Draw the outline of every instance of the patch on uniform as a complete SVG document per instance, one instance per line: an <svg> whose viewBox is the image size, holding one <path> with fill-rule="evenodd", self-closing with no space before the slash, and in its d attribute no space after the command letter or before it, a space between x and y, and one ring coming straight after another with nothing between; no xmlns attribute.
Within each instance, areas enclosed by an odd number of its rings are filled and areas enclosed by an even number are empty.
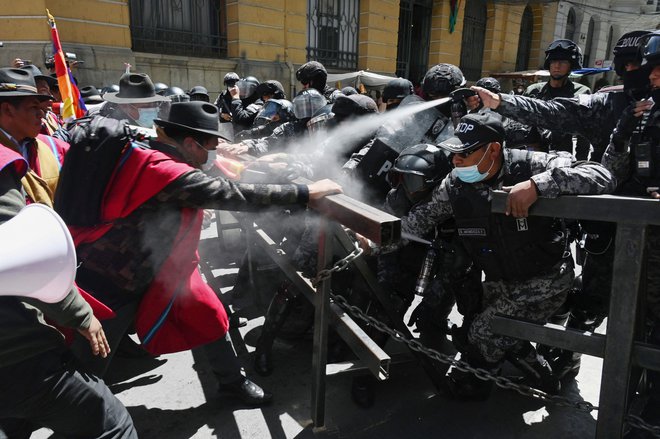
<svg viewBox="0 0 660 439"><path fill-rule="evenodd" d="M516 221L517 231L526 231L528 230L528 226L527 219L525 218L517 218Z"/></svg>
<svg viewBox="0 0 660 439"><path fill-rule="evenodd" d="M485 228L480 228L477 227L473 228L457 228L459 236L464 236L468 237L473 236L487 236L487 232Z"/></svg>

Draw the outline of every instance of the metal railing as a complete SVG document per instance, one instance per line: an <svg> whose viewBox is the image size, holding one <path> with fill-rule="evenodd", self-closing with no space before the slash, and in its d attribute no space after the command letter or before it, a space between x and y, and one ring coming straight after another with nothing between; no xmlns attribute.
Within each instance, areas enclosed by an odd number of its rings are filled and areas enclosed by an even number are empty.
<svg viewBox="0 0 660 439"><path fill-rule="evenodd" d="M644 316L639 316L640 302L645 299L645 291L641 287L648 225L660 226L660 204L657 200L603 195L605 196L566 196L555 199L539 198L529 211L529 215L613 222L617 224L613 276L606 336L568 329L550 324L542 325L502 316L496 317L492 329L501 334L587 354L603 358L596 437L600 439L621 438L625 424L655 432L654 427L639 423L640 419L628 413L631 398L637 386L639 376L634 370L639 367L660 371L660 347L644 344L636 340L638 329ZM505 213L507 193L494 191L492 203L492 213Z"/></svg>

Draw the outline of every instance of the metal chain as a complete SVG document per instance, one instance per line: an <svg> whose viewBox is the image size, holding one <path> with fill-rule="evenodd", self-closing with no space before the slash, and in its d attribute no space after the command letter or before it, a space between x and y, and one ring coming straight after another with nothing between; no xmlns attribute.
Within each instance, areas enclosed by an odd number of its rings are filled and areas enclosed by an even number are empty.
<svg viewBox="0 0 660 439"><path fill-rule="evenodd" d="M349 264L362 255L363 250L357 241L354 244L354 250L344 258L339 260L329 269L324 269L320 270L317 274L311 281L313 286L315 287L321 282L330 279L333 273L345 270L348 268Z"/></svg>
<svg viewBox="0 0 660 439"><path fill-rule="evenodd" d="M491 381L500 388L513 390L522 395L543 400L557 406L573 408L579 411L589 413L599 408L588 401L576 401L562 396L550 394L523 384L517 384L506 377L495 375L484 369L471 367L468 363L426 347L415 339L410 339L400 331L390 328L385 324L366 314L359 308L348 303L347 299L340 295L331 294L331 298L343 309L363 322L388 335L394 340L407 345L410 349L442 363L449 364L460 371L474 374L479 379L485 381ZM324 269L318 272L312 283L315 287L321 282L331 278L333 273L347 269L349 264L362 255L363 251L360 247L358 242L355 242L353 251L345 257L337 262L329 269ZM624 419L630 427L644 430L650 433L655 437L660 438L660 426L653 426L637 416L629 414Z"/></svg>
<svg viewBox="0 0 660 439"><path fill-rule="evenodd" d="M345 298L339 295L331 294L331 298L342 308L358 319L380 331L389 335L396 341L406 344L412 350L418 352L440 362L451 365L460 371L474 374L478 378L484 381L492 381L499 387L516 391L522 395L543 400L558 406L575 408L580 411L588 413L599 408L587 401L575 401L559 395L551 395L547 393L523 384L517 384L505 377L494 375L485 369L472 367L468 363L426 347L415 339L410 339L401 332L392 328L366 314L359 308L349 304Z"/></svg>
<svg viewBox="0 0 660 439"><path fill-rule="evenodd" d="M645 422L645 421L638 416L630 414L625 417L625 420L629 426L635 428L639 429L644 430L650 433L653 437L660 438L660 426L654 426Z"/></svg>

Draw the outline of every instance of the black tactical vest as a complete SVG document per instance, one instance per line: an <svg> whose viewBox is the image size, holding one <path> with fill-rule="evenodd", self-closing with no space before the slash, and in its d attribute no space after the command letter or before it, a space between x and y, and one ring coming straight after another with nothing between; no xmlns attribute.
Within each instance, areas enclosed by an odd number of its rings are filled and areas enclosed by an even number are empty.
<svg viewBox="0 0 660 439"><path fill-rule="evenodd" d="M647 195L647 188L656 188L660 187L660 110L655 108L647 115L643 116L642 124L643 128L641 134L633 134L630 145L632 174L633 178L630 184L624 185L625 192L634 195Z"/></svg>
<svg viewBox="0 0 660 439"><path fill-rule="evenodd" d="M532 216L525 218L516 218L502 214L491 213L491 203L485 194L476 189L474 185L462 182L451 173L448 190L458 233L475 264L485 272L487 280L523 280L550 272L554 266L563 258L566 247L564 235L554 218ZM513 157L509 174L503 176L503 184L508 187L527 180L532 176L530 162L531 152L520 150L511 150L507 152Z"/></svg>

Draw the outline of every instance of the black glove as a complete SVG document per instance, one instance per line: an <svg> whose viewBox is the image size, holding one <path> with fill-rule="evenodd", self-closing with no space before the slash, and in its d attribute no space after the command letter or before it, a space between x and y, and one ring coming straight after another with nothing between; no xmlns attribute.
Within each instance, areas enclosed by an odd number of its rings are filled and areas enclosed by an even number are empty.
<svg viewBox="0 0 660 439"><path fill-rule="evenodd" d="M633 103L624 109L612 134L612 142L616 152L626 152L627 144L631 137L636 127L640 121L640 117L636 117L634 114L634 110L636 103Z"/></svg>

